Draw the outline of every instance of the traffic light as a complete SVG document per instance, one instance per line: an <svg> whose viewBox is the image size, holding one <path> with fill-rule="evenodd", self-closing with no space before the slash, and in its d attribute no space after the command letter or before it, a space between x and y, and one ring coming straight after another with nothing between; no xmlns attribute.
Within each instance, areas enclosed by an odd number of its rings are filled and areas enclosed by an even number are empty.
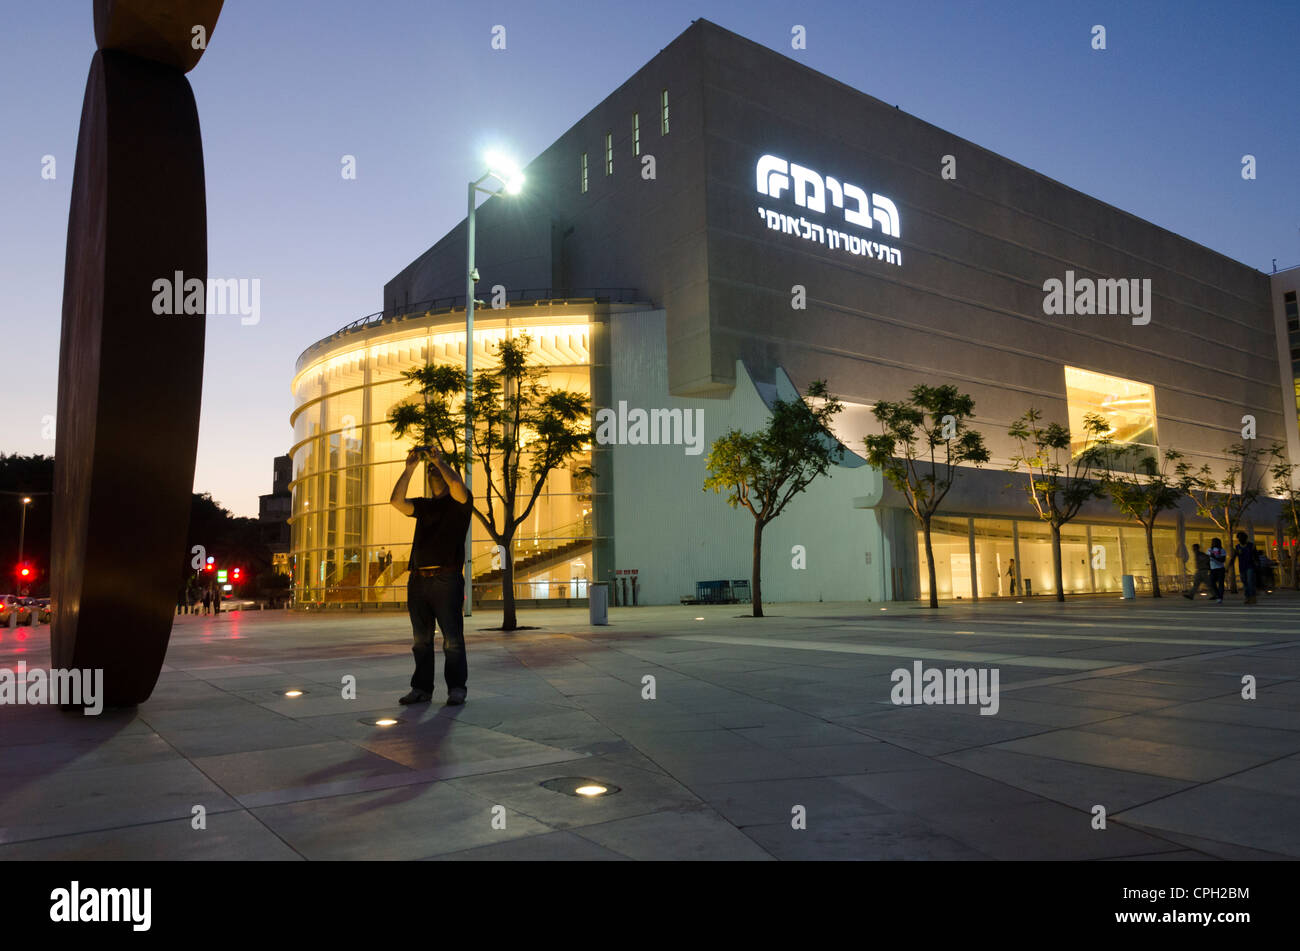
<svg viewBox="0 0 1300 951"><path fill-rule="evenodd" d="M35 571L30 563L21 563L17 569L17 576L20 582L29 582L35 579Z"/></svg>
<svg viewBox="0 0 1300 951"><path fill-rule="evenodd" d="M239 582L241 579L241 568L234 568L232 572L232 582Z"/></svg>
<svg viewBox="0 0 1300 951"><path fill-rule="evenodd" d="M206 560L204 571L208 573L214 572L216 571L215 562L215 558L212 556L208 556Z"/></svg>

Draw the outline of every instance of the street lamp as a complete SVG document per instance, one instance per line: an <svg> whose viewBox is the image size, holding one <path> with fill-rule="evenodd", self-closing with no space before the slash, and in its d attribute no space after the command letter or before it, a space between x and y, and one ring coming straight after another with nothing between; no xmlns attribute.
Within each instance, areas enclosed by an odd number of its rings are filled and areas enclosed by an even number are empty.
<svg viewBox="0 0 1300 951"><path fill-rule="evenodd" d="M473 325L475 305L475 285L479 278L475 262L476 197L478 192L498 197L504 194L519 194L524 182L524 177L516 163L498 152L489 152L485 157L489 169L476 181L470 182L468 186L466 300L465 480L466 487L472 495L472 432ZM465 583L464 616L472 616L472 532L473 520L471 516L465 544ZM500 183L499 188L484 185L491 178Z"/></svg>
<svg viewBox="0 0 1300 951"><path fill-rule="evenodd" d="M20 569L24 562L25 523L28 506L33 500L29 497L23 497L21 501L22 503L22 513L20 525L20 535L18 547L18 561Z"/></svg>

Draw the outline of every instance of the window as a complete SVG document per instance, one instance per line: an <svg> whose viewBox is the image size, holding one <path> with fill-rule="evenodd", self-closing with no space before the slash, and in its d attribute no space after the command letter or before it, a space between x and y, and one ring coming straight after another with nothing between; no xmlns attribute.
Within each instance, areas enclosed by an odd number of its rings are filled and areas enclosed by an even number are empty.
<svg viewBox="0 0 1300 951"><path fill-rule="evenodd" d="M613 153L612 132L607 132L605 138L605 174L608 176L612 175L613 167Z"/></svg>
<svg viewBox="0 0 1300 951"><path fill-rule="evenodd" d="M588 192L588 153L582 152L580 160L580 169L581 173L580 184L582 194Z"/></svg>
<svg viewBox="0 0 1300 951"><path fill-rule="evenodd" d="M634 156L640 156L640 136L639 113L634 111L633 116L633 152Z"/></svg>
<svg viewBox="0 0 1300 951"><path fill-rule="evenodd" d="M1300 310L1298 312L1297 293L1293 291L1284 293L1284 307L1285 315L1288 321L1295 320L1300 317Z"/></svg>
<svg viewBox="0 0 1300 951"><path fill-rule="evenodd" d="M667 135L669 132L669 119L668 92L665 88L661 93L660 107L661 109L661 135Z"/></svg>
<svg viewBox="0 0 1300 951"><path fill-rule="evenodd" d="M1084 418L1087 413L1097 413L1107 420L1111 438L1118 446L1142 446L1150 449L1150 454L1159 458L1156 428L1156 412L1153 386L1143 383L1067 366L1065 372L1072 455L1076 455L1083 450L1086 437Z"/></svg>

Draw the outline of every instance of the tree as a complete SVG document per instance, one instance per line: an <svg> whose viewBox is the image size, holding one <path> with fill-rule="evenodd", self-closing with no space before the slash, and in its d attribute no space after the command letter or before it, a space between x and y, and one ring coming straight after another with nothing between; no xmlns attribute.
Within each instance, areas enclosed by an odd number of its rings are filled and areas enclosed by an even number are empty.
<svg viewBox="0 0 1300 951"><path fill-rule="evenodd" d="M192 587L210 588L217 597L222 595L214 572L210 575L193 565L199 555L215 557L218 570L242 569L241 585L257 584L262 576L271 572L272 555L262 536L259 522L256 518L235 516L208 493L193 493L186 547L181 553L179 589L189 593ZM195 553L195 546L201 546L203 552Z"/></svg>
<svg viewBox="0 0 1300 951"><path fill-rule="evenodd" d="M1295 486L1294 473L1296 466L1279 457L1270 470L1274 480L1272 492L1281 499L1284 523L1292 540L1300 539L1300 490ZM1300 566L1297 566L1297 556L1300 556L1300 550L1293 546L1287 546L1285 538L1278 540L1279 553L1287 547L1292 547L1288 563L1290 576L1288 580L1293 588L1300 589Z"/></svg>
<svg viewBox="0 0 1300 951"><path fill-rule="evenodd" d="M1107 435L1101 439L1101 447L1108 466L1102 478L1103 487L1119 511L1144 526L1152 583L1152 597L1161 597L1154 545L1154 522L1163 511L1175 508L1188 491L1191 479L1190 468L1179 451L1167 450L1163 455L1163 463L1159 463L1144 445L1115 446ZM1117 460L1122 461L1126 456L1135 463L1130 467L1115 464Z"/></svg>
<svg viewBox="0 0 1300 951"><path fill-rule="evenodd" d="M1064 602L1061 544L1061 528L1075 517L1086 502L1102 496L1103 488L1092 475L1105 467L1105 460L1099 442L1110 429L1106 420L1097 413L1086 413L1083 423L1084 433L1083 447L1076 453L1072 452L1070 430L1055 421L1041 426L1042 412L1032 408L1012 423L1008 431L1019 447L1008 471L1025 470L1028 476L1026 492L1040 519L1051 527L1057 602Z"/></svg>
<svg viewBox="0 0 1300 951"><path fill-rule="evenodd" d="M830 422L843 408L839 400L827 393L825 381L819 380L808 385L807 400L775 400L767 426L759 432L748 433L732 430L714 442L705 463L709 473L703 490L728 491L727 504L745 508L754 516L751 591L753 617L763 617L761 587L762 532L767 525L780 515L792 498L841 458L844 448L830 432ZM818 401L815 407L809 406L808 400Z"/></svg>
<svg viewBox="0 0 1300 951"><path fill-rule="evenodd" d="M388 418L397 439L415 433L419 444L436 446L450 464L461 474L467 453L475 461L474 514L502 550L503 631L518 629L514 587L513 541L518 529L532 512L551 472L586 452L592 438L589 398L578 392L550 388L542 381L543 369L528 364L532 341L527 334L501 340L496 346L497 367L475 373L470 417L472 433L469 446L464 445L466 415L464 406L465 370L453 366L431 364L402 373L416 389L414 397L394 406ZM591 476L590 466L580 464L575 471L580 479Z"/></svg>
<svg viewBox="0 0 1300 951"><path fill-rule="evenodd" d="M1248 447L1243 440L1224 449L1230 461L1222 479L1215 478L1208 463L1191 474L1189 480L1189 493L1196 505L1198 515L1209 520L1226 534L1224 540L1230 558L1226 566L1231 593L1237 593L1236 573L1233 569L1235 562L1235 532L1242 523L1246 513L1262 493L1263 480L1269 469L1264 461L1267 456L1280 461L1284 453L1283 447L1276 443L1268 447Z"/></svg>
<svg viewBox="0 0 1300 951"><path fill-rule="evenodd" d="M931 540L931 520L951 488L962 463L982 464L989 461L990 455L979 432L970 429L966 422L973 417L973 399L950 384L934 387L917 383L907 400L897 402L879 401L872 411L882 427L882 434L864 438L868 461L906 498L910 509L922 526L929 571L930 608L938 608L936 571Z"/></svg>

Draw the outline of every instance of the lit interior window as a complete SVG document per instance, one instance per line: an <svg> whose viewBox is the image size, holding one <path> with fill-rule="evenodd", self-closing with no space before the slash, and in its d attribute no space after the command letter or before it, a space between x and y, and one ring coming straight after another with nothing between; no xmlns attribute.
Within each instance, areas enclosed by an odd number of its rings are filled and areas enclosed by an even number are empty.
<svg viewBox="0 0 1300 951"><path fill-rule="evenodd" d="M1072 437L1071 452L1076 455L1083 450L1085 441L1084 416L1089 413L1097 413L1106 419L1110 426L1109 434L1115 443L1122 446L1134 445L1148 447L1158 458L1154 388L1148 384L1067 366L1065 370L1069 420Z"/></svg>

